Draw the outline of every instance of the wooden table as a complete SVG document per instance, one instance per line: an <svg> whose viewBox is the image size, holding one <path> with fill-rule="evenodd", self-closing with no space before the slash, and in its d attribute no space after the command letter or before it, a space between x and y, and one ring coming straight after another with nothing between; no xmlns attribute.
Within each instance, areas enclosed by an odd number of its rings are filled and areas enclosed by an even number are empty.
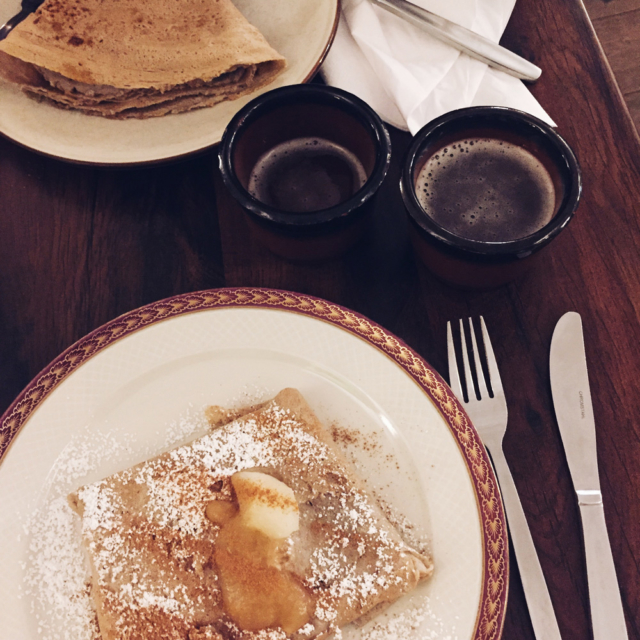
<svg viewBox="0 0 640 640"><path fill-rule="evenodd" d="M550 248L546 259L525 280L485 294L460 292L443 285L414 263L408 242L407 225L398 190L398 167L410 140L408 135L393 131L394 161L378 201L376 218L369 237L345 258L320 266L295 266L278 260L248 238L245 222L219 181L214 150L173 165L124 170L75 166L43 157L0 138L0 408L4 410L32 378L59 353L83 335L121 313L174 294L223 286L273 287L317 295L361 312L397 334L441 372L446 374L445 321L482 314L490 327L509 405L510 419L505 449L536 542L565 640L583 640L590 637L588 598L579 516L552 406L548 366L550 340L556 321L569 309L583 316L595 413L597 418L600 471L608 526L631 639L640 640L640 278L640 143L584 10L579 0L519 0L502 43L541 66L544 74L532 90L576 152L584 173L584 197L574 220ZM528 640L534 638L514 562L503 638Z"/></svg>

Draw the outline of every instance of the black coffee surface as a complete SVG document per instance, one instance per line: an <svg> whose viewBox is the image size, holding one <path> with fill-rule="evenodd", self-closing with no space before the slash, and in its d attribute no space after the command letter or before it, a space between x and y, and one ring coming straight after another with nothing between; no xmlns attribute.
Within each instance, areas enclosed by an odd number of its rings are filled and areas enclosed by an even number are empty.
<svg viewBox="0 0 640 640"><path fill-rule="evenodd" d="M248 190L252 196L264 203L283 211L304 213L321 210L340 204L348 199L363 186L367 178L364 168L356 156L340 145L322 138L299 138L279 144L259 158L250 175Z"/></svg>
<svg viewBox="0 0 640 640"><path fill-rule="evenodd" d="M495 242L516 240L530 235L548 223L555 213L555 193L552 180L547 170L536 157L521 147L502 140L481 138L469 138L443 148L427 161L416 182L416 192L421 205L427 214L442 227L460 237L473 240Z"/></svg>

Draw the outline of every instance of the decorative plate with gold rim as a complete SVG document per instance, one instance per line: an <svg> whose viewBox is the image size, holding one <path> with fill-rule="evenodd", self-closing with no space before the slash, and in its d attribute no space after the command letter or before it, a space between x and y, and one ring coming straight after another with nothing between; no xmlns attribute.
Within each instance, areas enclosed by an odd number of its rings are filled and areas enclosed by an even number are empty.
<svg viewBox="0 0 640 640"><path fill-rule="evenodd" d="M73 345L32 381L3 416L0 428L0 567L0 638L72 640L73 620L64 619L64 585L52 576L55 597L38 583L57 561L58 543L45 526L48 506L79 486L108 475L194 437L203 426L199 418L205 405L237 406L267 399L285 387L298 387L322 421L344 436L337 439L358 469L369 489L387 504L390 514L405 527L405 533L430 546L436 567L433 578L363 627L346 629L345 638L368 640L383 638L496 640L501 636L508 589L507 531L497 483L480 439L446 383L423 359L389 332L356 313L320 299L284 291L235 288L190 293L154 303L113 320Z"/></svg>
<svg viewBox="0 0 640 640"><path fill-rule="evenodd" d="M148 163L177 158L206 148L218 143L227 124L239 109L260 93L282 86L306 82L317 70L328 51L337 27L339 0L272 0L267 3L254 0L232 0L245 17L260 30L271 46L286 58L288 67L270 84L249 95L208 108L181 114L145 119L114 120L61 109L27 98L18 87L0 79L0 132L20 144L45 154L75 162L103 165L122 165ZM0 25L20 11L20 0L7 0L0 3Z"/></svg>

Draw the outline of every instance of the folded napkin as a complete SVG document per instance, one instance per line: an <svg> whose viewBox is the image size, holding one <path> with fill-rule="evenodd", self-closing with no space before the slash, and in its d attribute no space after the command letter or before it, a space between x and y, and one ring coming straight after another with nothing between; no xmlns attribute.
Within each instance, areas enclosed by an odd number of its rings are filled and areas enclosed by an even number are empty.
<svg viewBox="0 0 640 640"><path fill-rule="evenodd" d="M521 81L464 54L367 0L342 0L342 13L333 45L322 67L322 75L327 83L354 93L370 104L385 121L401 129L415 133L428 122L445 113L463 107L489 105L512 107L529 113L553 125L552 120ZM415 4L472 30L496 42L501 38L514 6L515 0L412 0Z"/></svg>

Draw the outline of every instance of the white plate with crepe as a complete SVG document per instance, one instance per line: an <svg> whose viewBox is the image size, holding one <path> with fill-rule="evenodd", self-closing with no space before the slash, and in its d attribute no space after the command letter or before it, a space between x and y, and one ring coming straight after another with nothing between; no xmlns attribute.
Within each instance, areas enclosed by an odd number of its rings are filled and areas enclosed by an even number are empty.
<svg viewBox="0 0 640 640"><path fill-rule="evenodd" d="M259 93L281 86L305 82L311 78L326 55L337 26L338 0L275 0L267 3L254 0L232 0L238 9L263 35L274 49L286 58L287 67L272 83L259 89L255 93L210 107L179 114L144 119L113 120L57 108L43 102L38 102L24 95L18 86L0 79L0 132L20 144L45 154L75 162L103 165L122 165L155 162L181 157L217 144L228 122L240 108ZM0 4L0 25L20 10L19 0L9 0Z"/></svg>
<svg viewBox="0 0 640 640"><path fill-rule="evenodd" d="M507 531L497 483L481 441L448 386L417 354L387 331L358 314L325 301L295 293L260 289L222 289L185 294L131 312L92 332L61 355L32 382L6 412L0 425L0 511L3 515L0 544L0 640L85 640L77 613L68 607L83 567L76 567L64 546L65 528L51 506L79 487L147 459L202 434L202 410L211 403L232 408L265 400L287 386L298 388L357 469L368 488L388 505L389 512L421 545L427 541L435 563L434 576L361 628L345 628L345 640L425 640L437 637L461 640L499 639L504 619L508 584Z"/></svg>

